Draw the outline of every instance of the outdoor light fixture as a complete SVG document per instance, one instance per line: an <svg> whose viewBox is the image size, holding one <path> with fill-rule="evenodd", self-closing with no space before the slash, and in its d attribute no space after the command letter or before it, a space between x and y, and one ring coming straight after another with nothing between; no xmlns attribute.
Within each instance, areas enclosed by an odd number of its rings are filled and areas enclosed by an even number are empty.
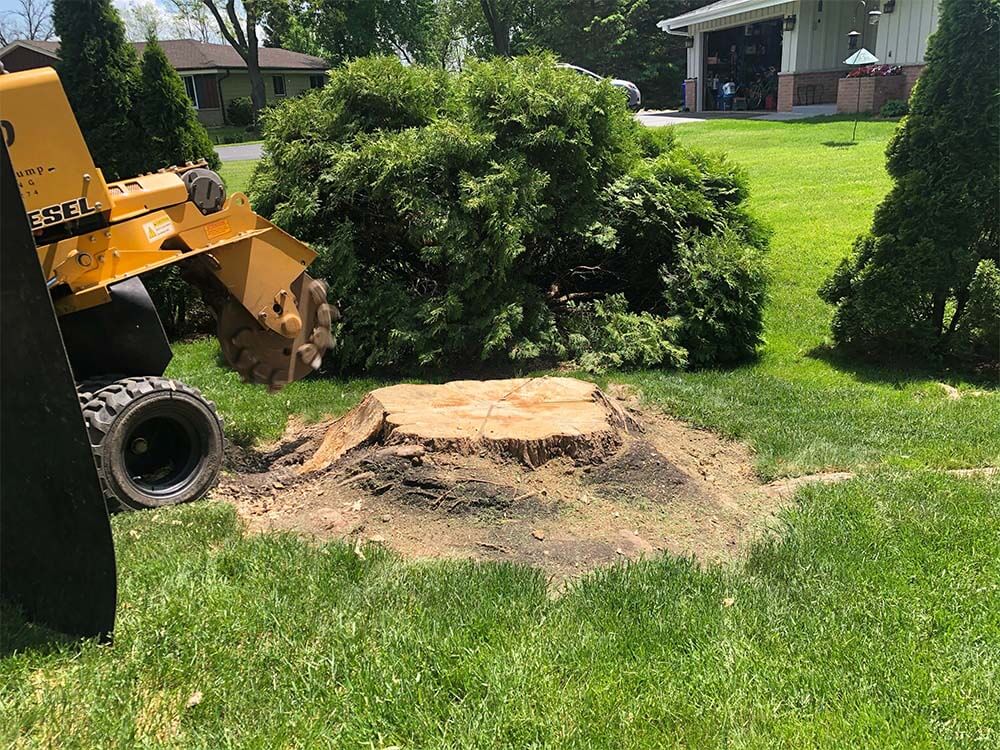
<svg viewBox="0 0 1000 750"><path fill-rule="evenodd" d="M858 0L855 10L854 20L853 24L854 28L848 34L848 48L852 50L858 49L859 37L863 47L864 39L864 23L860 25L861 31L857 31L858 25L858 21L856 13L858 4L867 11L869 25L876 26L883 12L879 8L879 0ZM869 6L873 9L868 10Z"/></svg>
<svg viewBox="0 0 1000 750"><path fill-rule="evenodd" d="M685 47L688 48L693 48L694 46L694 37L692 36L686 36L685 39Z"/></svg>
<svg viewBox="0 0 1000 750"><path fill-rule="evenodd" d="M883 14L889 14L893 12L896 4L896 0L886 0L886 1L883 7Z"/></svg>
<svg viewBox="0 0 1000 750"><path fill-rule="evenodd" d="M795 27L796 23L796 15L792 14L794 15L785 16L784 19L783 29L786 31L793 31Z"/></svg>

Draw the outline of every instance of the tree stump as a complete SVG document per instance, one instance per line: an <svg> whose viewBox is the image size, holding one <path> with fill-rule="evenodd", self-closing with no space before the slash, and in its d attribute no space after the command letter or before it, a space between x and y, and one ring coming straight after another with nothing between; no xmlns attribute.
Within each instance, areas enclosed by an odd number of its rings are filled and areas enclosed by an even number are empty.
<svg viewBox="0 0 1000 750"><path fill-rule="evenodd" d="M430 451L446 451L467 454L482 452L513 458L535 468L558 455L586 462L603 461L621 445L623 435L640 427L621 407L594 384L572 378L544 377L540 378L478 381L456 381L439 385L400 384L371 391L357 407L331 425L314 455L300 469L301 474L325 469L352 450L369 444L396 445L419 445Z"/></svg>

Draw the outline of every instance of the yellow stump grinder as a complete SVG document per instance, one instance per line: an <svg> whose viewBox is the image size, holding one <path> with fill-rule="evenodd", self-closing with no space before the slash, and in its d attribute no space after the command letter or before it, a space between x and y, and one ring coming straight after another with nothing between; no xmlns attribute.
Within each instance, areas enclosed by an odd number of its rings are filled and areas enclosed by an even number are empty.
<svg viewBox="0 0 1000 750"><path fill-rule="evenodd" d="M194 388L163 376L172 354L160 320L140 275L178 263L184 278L198 288L215 314L223 358L244 380L277 389L312 372L331 343L331 313L324 284L304 272L316 256L312 250L253 212L244 194L227 195L220 176L201 165L188 164L108 184L93 162L56 73L49 68L0 75L0 123L74 378L104 496L110 508L141 509L185 502L203 495L217 479L223 455L223 428L214 406ZM26 383L25 398L37 398Z"/></svg>

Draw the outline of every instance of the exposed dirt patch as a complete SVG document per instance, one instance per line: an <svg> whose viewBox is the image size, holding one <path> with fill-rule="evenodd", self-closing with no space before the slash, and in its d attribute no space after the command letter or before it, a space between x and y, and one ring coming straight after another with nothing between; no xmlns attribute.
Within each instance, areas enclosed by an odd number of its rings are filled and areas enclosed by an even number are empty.
<svg viewBox="0 0 1000 750"><path fill-rule="evenodd" d="M557 582L607 564L668 552L705 561L729 560L770 525L789 493L760 484L754 475L751 454L744 446L654 412L643 410L627 391L617 388L612 399L604 395L613 415L621 413L612 441L601 435L601 451L570 454L557 450L543 464L535 465L516 450L506 455L485 444L465 443L459 449L406 439L388 441L379 433L331 459L323 458L321 470L304 472L345 420L308 426L292 422L282 440L262 451L239 453L213 496L233 503L252 530L287 530L315 538L384 543L410 558L456 557L520 562L540 566Z"/></svg>

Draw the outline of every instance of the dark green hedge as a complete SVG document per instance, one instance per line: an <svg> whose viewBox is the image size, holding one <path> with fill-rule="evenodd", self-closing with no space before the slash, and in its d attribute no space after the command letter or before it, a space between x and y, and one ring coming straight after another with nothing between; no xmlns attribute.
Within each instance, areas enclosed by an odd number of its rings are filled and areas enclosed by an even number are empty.
<svg viewBox="0 0 1000 750"><path fill-rule="evenodd" d="M363 58L333 72L328 86L275 108L265 118L266 153L250 184L254 207L321 252L317 270L328 279L345 316L334 359L341 368L448 366L573 358L590 367L710 365L750 357L759 343L765 282L761 256L766 238L742 208L747 189L743 174L724 159L682 149L667 132L650 132L635 123L615 88L555 67L551 58L538 56L476 63L459 76L420 67L405 67L393 58Z"/></svg>

